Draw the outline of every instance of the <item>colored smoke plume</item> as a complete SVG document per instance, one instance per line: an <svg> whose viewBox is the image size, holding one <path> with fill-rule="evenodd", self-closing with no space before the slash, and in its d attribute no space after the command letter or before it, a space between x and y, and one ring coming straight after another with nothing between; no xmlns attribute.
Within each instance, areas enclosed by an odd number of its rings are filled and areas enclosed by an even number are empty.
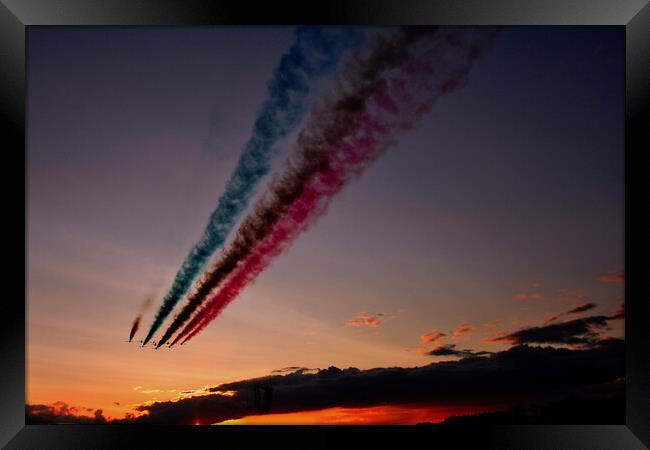
<svg viewBox="0 0 650 450"><path fill-rule="evenodd" d="M237 268L211 299L202 308L172 343L189 340L221 312L223 308L302 232L324 214L333 196L351 179L359 175L389 147L395 144L397 133L415 128L422 117L442 95L464 86L473 63L491 41L496 31L486 28L478 29L448 28L435 33L423 28L407 29L394 41L379 40L367 61L356 59L347 62L339 86L339 95L314 111L298 139L298 147L285 172L273 179L268 191L242 225L242 235L264 239ZM278 219L277 211L284 212Z"/></svg>
<svg viewBox="0 0 650 450"><path fill-rule="evenodd" d="M410 27L401 31L395 36L383 36L374 40L369 56L351 55L345 65L343 78L338 78L340 95L313 113L298 138L297 147L288 162L288 166L282 176L275 176L267 193L255 207L254 211L245 218L237 231L233 241L222 253L220 259L204 276L195 291L190 295L186 304L160 340L159 346L163 345L190 317L193 312L202 304L210 293L249 256L260 242L272 231L274 226L300 196L308 182L326 166L330 154L343 139L357 132L360 126L360 113L364 110L367 100L374 94L386 88L382 76L387 71L399 65L408 56L407 48L424 35L432 33L434 28ZM351 84L346 92L344 84Z"/></svg>
<svg viewBox="0 0 650 450"><path fill-rule="evenodd" d="M244 147L240 160L213 212L203 235L190 251L176 275L170 290L166 294L142 346L147 344L178 302L186 293L215 250L223 244L241 214L246 208L259 182L270 171L274 145L278 140L288 135L300 122L306 113L312 80L333 71L341 57L348 48L361 43L362 35L359 29L344 27L298 27L295 33L295 42L281 60L268 87L269 97L259 110L251 137Z"/></svg>

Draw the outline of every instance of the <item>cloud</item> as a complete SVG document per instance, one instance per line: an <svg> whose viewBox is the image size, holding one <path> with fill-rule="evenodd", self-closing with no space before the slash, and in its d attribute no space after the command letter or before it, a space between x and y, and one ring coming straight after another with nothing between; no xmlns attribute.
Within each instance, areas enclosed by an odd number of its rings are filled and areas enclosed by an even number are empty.
<svg viewBox="0 0 650 450"><path fill-rule="evenodd" d="M593 387L556 402L521 405L506 410L466 415L451 416L435 426L442 427L450 425L457 427L469 427L503 425L526 425L563 424L584 425L625 423L625 382L615 381Z"/></svg>
<svg viewBox="0 0 650 450"><path fill-rule="evenodd" d="M379 327L384 317L384 313L379 313L373 316L365 312L361 313L356 317L347 321L345 326L354 327L361 327L365 326L374 328Z"/></svg>
<svg viewBox="0 0 650 450"><path fill-rule="evenodd" d="M277 374L298 373L304 373L315 370L310 368L297 366L289 366L291 367L286 367L279 369L277 369L270 372L273 374Z"/></svg>
<svg viewBox="0 0 650 450"><path fill-rule="evenodd" d="M214 423L243 417L253 412L255 392L262 392L261 397L269 399L270 406L266 411L274 414L323 409L335 407L356 408L385 405L451 403L469 398L476 402L511 402L545 400L568 395L577 389L612 381L624 376L624 349L622 340L609 339L587 349L518 346L480 358L473 357L431 364L422 367L408 368L397 367L362 370L355 368L342 369L330 367L311 374L299 373L270 376L224 384L214 387L211 391L235 391L237 395L227 396L217 394L172 401L151 403L136 408L145 415L128 420L145 423L175 424Z"/></svg>
<svg viewBox="0 0 650 450"><path fill-rule="evenodd" d="M457 338L465 334L468 334L472 329L471 325L467 323L460 323L452 333L453 337Z"/></svg>
<svg viewBox="0 0 650 450"><path fill-rule="evenodd" d="M90 424L99 424L106 423L107 419L103 415L103 410L99 409L95 410L93 415L91 416L81 414L83 411L92 412L92 408L86 408L73 406L61 401L48 405L39 404L33 405L26 405L26 423L31 424L79 423Z"/></svg>
<svg viewBox="0 0 650 450"><path fill-rule="evenodd" d="M448 336L448 334L435 330L420 336L420 340L425 347L415 350L416 352L424 355L443 356L450 356L448 355L458 356L462 355L467 356L473 354L469 351L464 351L454 350L454 353L449 353L456 345L449 345L444 342ZM453 340L457 340L461 337L470 333L473 329L471 325L467 323L460 323L451 333L451 337ZM433 344L428 350L426 347L427 344Z"/></svg>
<svg viewBox="0 0 650 450"><path fill-rule="evenodd" d="M600 276L597 278L601 281L611 283L624 283L625 279L625 277L623 271L619 270L612 270L614 271L610 271L606 274Z"/></svg>
<svg viewBox="0 0 650 450"><path fill-rule="evenodd" d="M528 327L512 333L497 336L489 340L492 342L506 342L512 344L555 344L578 345L592 345L599 341L599 331L608 327L607 322L613 319L613 316L608 316L600 315L582 318L560 323L549 324L541 326Z"/></svg>
<svg viewBox="0 0 650 450"><path fill-rule="evenodd" d="M425 344L432 343L436 345L442 345L442 342L443 338L447 336L446 334L435 330L428 333L424 334L420 337L422 343Z"/></svg>
<svg viewBox="0 0 650 450"><path fill-rule="evenodd" d="M592 309L598 306L594 303L584 303L586 304L579 305L566 312L565 314L575 314L587 311Z"/></svg>
<svg viewBox="0 0 650 450"><path fill-rule="evenodd" d="M597 306L595 303L585 303L578 305L570 310L559 313L550 317L549 318L546 323L549 323L554 321L561 317L566 315L577 314L591 310Z"/></svg>
<svg viewBox="0 0 650 450"><path fill-rule="evenodd" d="M484 351L474 352L471 350L457 350L455 344L448 344L437 347L427 352L426 354L432 356L458 356L463 357L482 356L491 354L491 352Z"/></svg>

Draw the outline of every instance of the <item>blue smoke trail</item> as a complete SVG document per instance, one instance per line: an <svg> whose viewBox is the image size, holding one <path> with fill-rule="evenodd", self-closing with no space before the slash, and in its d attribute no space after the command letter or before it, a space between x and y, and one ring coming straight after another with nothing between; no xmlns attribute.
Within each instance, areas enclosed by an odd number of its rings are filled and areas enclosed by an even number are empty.
<svg viewBox="0 0 650 450"><path fill-rule="evenodd" d="M189 289L192 283L216 249L222 245L251 198L259 182L271 169L272 148L278 140L288 135L301 121L307 110L311 79L331 73L347 49L362 43L364 34L357 28L347 27L300 27L295 30L295 42L281 60L267 86L269 97L259 110L251 138L246 144L237 166L229 181L212 214L203 235L190 251L176 275L170 289L167 293L142 346L147 344L178 302Z"/></svg>

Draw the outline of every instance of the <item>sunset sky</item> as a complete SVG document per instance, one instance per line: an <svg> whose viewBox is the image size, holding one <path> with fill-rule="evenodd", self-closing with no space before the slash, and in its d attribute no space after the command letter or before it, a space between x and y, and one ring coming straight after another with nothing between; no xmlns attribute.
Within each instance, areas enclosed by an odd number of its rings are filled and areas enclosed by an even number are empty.
<svg viewBox="0 0 650 450"><path fill-rule="evenodd" d="M27 118L28 261L27 404L71 404L90 415L99 408L107 418L120 418L142 404L206 394L208 387L266 375L284 367L329 368L417 367L457 357L426 354L451 343L464 350L498 352L510 348L514 341L497 339L522 329L589 316L614 314L624 298L624 218L624 29L609 27L505 27L469 74L469 85L442 98L422 122L334 199L328 212L195 339L181 347L155 349L138 345L184 257L202 232L247 139L257 111L266 96L266 81L293 39L291 27L120 28L30 27L27 34L28 101ZM234 423L362 423L438 421L451 414L491 409L479 401L430 407L381 406L353 412L341 407L292 417L250 416ZM132 321L147 296L155 296L134 342L127 342ZM606 336L623 337L624 321L612 321ZM327 78L317 86L317 93L328 92ZM280 150L290 147L294 133L281 142ZM592 302L584 311L568 312Z"/></svg>

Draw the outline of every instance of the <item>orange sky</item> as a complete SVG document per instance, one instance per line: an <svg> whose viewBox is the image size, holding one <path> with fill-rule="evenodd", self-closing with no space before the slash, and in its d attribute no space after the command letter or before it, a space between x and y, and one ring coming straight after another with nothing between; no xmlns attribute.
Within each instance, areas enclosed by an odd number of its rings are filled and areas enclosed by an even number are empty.
<svg viewBox="0 0 650 450"><path fill-rule="evenodd" d="M412 367L446 359L425 356L426 351L440 345L455 343L461 349L498 351L507 348L507 344L486 341L504 330L512 331L528 324L542 324L550 312L557 313L574 306L575 301L560 296L549 304L531 304L512 299L522 313L481 323L470 323L463 321L451 326L423 327L408 311L396 312L377 326L350 327L344 317L338 327L303 315L294 310L281 308L268 301L269 315L258 307L265 304L264 297L254 298L254 288L242 300L225 313L219 327L208 328L200 338L182 347L155 350L126 342L125 330L108 328L75 326L63 318L44 320L30 310L29 328L27 402L31 404L61 401L83 408L102 409L106 417L119 418L143 403L176 399L185 396L205 393L204 388L238 380L266 375L279 368L298 365L312 368L329 366L366 368L394 366ZM430 416L434 422L452 410L448 408L419 408L410 416L406 407L379 407L354 410L336 408L319 412L308 412L245 418L241 423L261 423L265 421L290 421L301 424L320 419L329 423L354 421L353 414L360 413L366 421L396 420L409 422L413 417ZM614 320L609 335L622 336L624 323ZM600 282L613 294L622 288L621 284ZM405 335L394 342L389 336L399 330ZM246 308L248 302L256 301L258 309ZM599 312L610 313L614 305L610 308L599 307ZM257 340L257 333L267 334L267 340ZM424 338L433 334L438 337L434 342ZM251 354L241 349L256 348ZM410 325L414 328L409 332L403 331ZM464 413L462 407L454 412ZM254 334L244 331L256 329Z"/></svg>

